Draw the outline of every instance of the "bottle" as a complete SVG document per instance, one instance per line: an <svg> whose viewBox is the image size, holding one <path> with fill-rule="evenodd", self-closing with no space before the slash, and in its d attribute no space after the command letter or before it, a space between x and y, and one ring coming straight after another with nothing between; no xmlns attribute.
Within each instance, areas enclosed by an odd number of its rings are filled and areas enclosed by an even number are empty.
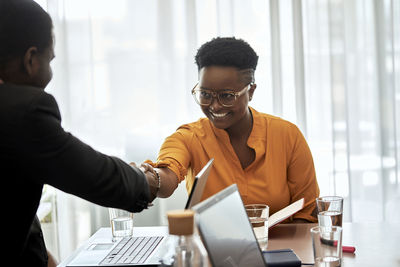
<svg viewBox="0 0 400 267"><path fill-rule="evenodd" d="M167 212L169 235L167 242L168 251L162 261L162 266L185 267L206 267L210 266L208 255L206 250L198 234L194 234L194 211L190 210L175 210Z"/></svg>

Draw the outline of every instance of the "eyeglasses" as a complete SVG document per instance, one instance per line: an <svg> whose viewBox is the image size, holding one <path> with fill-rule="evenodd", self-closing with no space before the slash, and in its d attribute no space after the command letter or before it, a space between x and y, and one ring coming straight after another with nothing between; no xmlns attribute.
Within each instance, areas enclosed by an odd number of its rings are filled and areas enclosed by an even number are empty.
<svg viewBox="0 0 400 267"><path fill-rule="evenodd" d="M236 92L232 90L221 90L217 92L216 92L212 90L204 89L200 89L198 82L192 90L192 94L195 100L199 105L204 106L208 106L212 104L213 98L216 98L221 105L225 107L229 107L233 106L237 99L239 97L245 93L249 90L252 84L252 83L247 84L241 91L237 92Z"/></svg>

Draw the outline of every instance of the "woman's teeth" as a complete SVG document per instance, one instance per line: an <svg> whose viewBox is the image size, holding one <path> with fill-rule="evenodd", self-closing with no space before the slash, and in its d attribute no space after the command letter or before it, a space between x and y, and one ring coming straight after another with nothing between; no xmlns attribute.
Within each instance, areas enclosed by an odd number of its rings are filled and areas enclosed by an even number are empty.
<svg viewBox="0 0 400 267"><path fill-rule="evenodd" d="M213 116L217 118L221 118L227 115L229 113L216 113L210 112L212 115Z"/></svg>

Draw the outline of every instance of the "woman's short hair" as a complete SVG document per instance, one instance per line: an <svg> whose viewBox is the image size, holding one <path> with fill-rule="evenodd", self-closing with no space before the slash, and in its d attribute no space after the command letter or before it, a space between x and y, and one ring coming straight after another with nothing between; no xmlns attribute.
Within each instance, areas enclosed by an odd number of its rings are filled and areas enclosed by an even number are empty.
<svg viewBox="0 0 400 267"><path fill-rule="evenodd" d="M235 67L239 70L251 69L254 71L256 68L258 60L258 56L251 46L248 43L241 39L237 39L234 37L217 37L208 42L205 43L199 48L195 57L195 62L197 65L199 70L204 67L213 66L220 66Z"/></svg>

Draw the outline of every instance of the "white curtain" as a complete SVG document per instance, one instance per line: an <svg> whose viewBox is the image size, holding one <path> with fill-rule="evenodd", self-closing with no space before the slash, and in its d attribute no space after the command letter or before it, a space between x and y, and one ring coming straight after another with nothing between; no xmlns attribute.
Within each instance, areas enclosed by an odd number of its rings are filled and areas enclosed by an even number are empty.
<svg viewBox="0 0 400 267"><path fill-rule="evenodd" d="M248 41L260 56L256 74L257 89L251 105L260 111L280 116L298 125L306 137L313 153L321 195L339 195L345 198L344 221L400 221L400 177L399 173L400 137L400 2L393 0L218 0L41 0L54 20L56 40L56 58L53 65L54 78L47 90L56 96L62 112L64 128L102 152L118 156L127 161L141 162L146 159L155 159L162 141L181 124L196 120L202 113L190 94L190 90L197 80L197 69L194 63L195 49L215 36L235 36ZM64 258L100 226L109 226L107 209L58 192L58 215L60 258ZM155 207L135 216L135 225L158 225L166 223L164 215L166 210L183 207L187 196L183 185L169 200L157 200Z"/></svg>

